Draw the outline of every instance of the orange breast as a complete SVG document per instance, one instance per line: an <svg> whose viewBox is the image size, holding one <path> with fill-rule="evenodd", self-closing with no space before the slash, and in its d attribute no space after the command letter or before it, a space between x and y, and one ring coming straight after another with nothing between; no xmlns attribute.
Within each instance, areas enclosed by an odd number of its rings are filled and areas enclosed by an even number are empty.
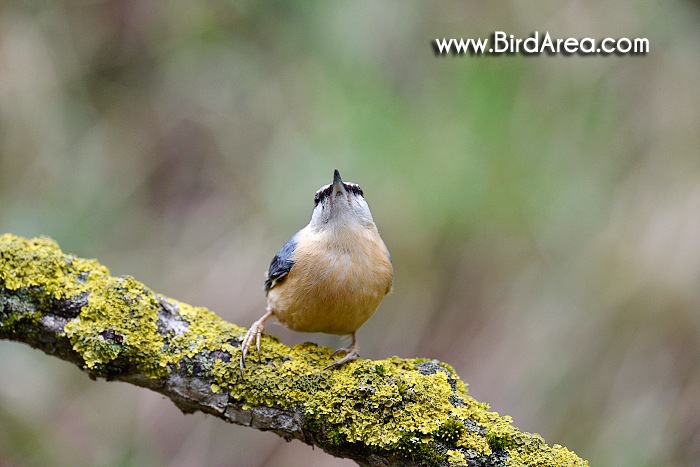
<svg viewBox="0 0 700 467"><path fill-rule="evenodd" d="M276 315L279 321L291 329L302 332L322 332L334 334L347 334L356 330L371 317L392 285L393 271L388 252L376 229L370 231L364 230L343 232L344 238L335 238L323 233L300 232L295 255L295 264L284 281L268 291L268 306Z"/></svg>

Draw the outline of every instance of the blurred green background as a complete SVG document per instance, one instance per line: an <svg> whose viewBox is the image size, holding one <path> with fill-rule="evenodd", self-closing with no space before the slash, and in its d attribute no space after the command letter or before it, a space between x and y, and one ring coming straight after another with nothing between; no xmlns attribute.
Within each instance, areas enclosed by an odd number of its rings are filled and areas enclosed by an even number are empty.
<svg viewBox="0 0 700 467"><path fill-rule="evenodd" d="M0 5L0 231L26 236L50 235L68 252L101 260L115 275L131 274L159 292L213 310L226 319L248 327L264 311L263 277L272 256L310 217L314 192L339 168L345 180L360 183L395 263L395 290L358 334L364 358L431 357L453 364L476 398L513 417L515 426L571 448L596 466L692 466L700 460L700 10L696 4L677 1L564 2L354 1L257 2L177 1L5 1ZM0 341L0 466L305 466L354 465L307 446L203 416L184 416L162 396L124 384L91 381L76 368L21 344ZM439 37L488 37L498 29L519 37L548 30L553 37L647 37L652 50L647 56L435 56L430 42ZM339 337L296 333L270 326L288 345L309 340L336 347L344 343Z"/></svg>

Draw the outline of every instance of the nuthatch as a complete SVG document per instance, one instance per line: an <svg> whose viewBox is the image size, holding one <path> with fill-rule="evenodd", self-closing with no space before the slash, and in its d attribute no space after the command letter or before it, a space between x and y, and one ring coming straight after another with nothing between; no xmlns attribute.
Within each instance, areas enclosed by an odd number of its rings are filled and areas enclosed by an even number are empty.
<svg viewBox="0 0 700 467"><path fill-rule="evenodd" d="M340 366L359 357L355 333L373 314L386 294L392 290L393 269L389 252L381 238L359 185L342 181L339 172L335 169L332 183L321 188L316 192L314 200L315 206L309 224L293 236L273 258L266 276L267 312L251 326L242 341L240 367L242 375L247 352L254 341L260 359L260 338L266 321L273 316L290 329L301 332L320 332L343 335L350 334L352 339L351 347L338 349L332 354L345 353L344 357L330 364L326 368Z"/></svg>

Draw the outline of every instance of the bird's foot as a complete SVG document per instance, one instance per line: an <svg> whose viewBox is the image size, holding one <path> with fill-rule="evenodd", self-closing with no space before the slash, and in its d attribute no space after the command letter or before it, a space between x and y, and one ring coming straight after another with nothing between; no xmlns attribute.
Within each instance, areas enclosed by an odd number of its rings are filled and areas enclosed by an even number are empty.
<svg viewBox="0 0 700 467"><path fill-rule="evenodd" d="M262 334L264 330L264 323L274 314L269 309L261 318L253 323L246 333L241 343L241 351L240 366L241 376L243 377L245 362L246 357L251 345L255 340L259 363L261 361L260 342Z"/></svg>
<svg viewBox="0 0 700 467"><path fill-rule="evenodd" d="M346 355L344 357L328 365L323 369L327 369L335 367L339 367L351 361L357 360L359 357L359 348L354 341L351 346L347 348L340 348L333 352L331 357L342 353Z"/></svg>

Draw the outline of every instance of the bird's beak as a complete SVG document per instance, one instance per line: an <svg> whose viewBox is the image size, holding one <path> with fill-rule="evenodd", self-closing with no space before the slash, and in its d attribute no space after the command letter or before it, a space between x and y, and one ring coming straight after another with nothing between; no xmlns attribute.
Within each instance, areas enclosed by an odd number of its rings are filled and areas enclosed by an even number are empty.
<svg viewBox="0 0 700 467"><path fill-rule="evenodd" d="M333 194L335 197L336 193L340 192L344 194L346 190L343 184L339 171L337 169L334 171L333 186Z"/></svg>

